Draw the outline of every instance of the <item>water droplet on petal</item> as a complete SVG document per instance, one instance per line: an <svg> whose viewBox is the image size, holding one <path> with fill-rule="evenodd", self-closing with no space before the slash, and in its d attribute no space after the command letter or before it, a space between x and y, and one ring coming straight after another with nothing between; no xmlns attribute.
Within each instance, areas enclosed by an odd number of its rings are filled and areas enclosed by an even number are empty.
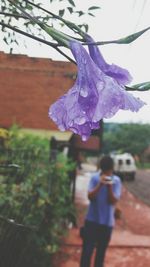
<svg viewBox="0 0 150 267"><path fill-rule="evenodd" d="M104 86L103 82L98 82L96 85L96 86L98 90L102 90Z"/></svg>
<svg viewBox="0 0 150 267"><path fill-rule="evenodd" d="M71 127L73 126L73 122L72 120L69 124L70 128Z"/></svg>
<svg viewBox="0 0 150 267"><path fill-rule="evenodd" d="M85 141L89 138L87 136L83 135L82 136L82 141Z"/></svg>
<svg viewBox="0 0 150 267"><path fill-rule="evenodd" d="M86 121L87 120L83 117L81 118L80 119L78 123L80 125L84 124Z"/></svg>
<svg viewBox="0 0 150 267"><path fill-rule="evenodd" d="M52 118L54 122L57 122L57 119L54 115Z"/></svg>
<svg viewBox="0 0 150 267"><path fill-rule="evenodd" d="M86 121L85 117L81 117L77 118L74 120L76 124L77 123L79 125L81 125L85 123Z"/></svg>
<svg viewBox="0 0 150 267"><path fill-rule="evenodd" d="M59 129L62 131L65 131L65 127L63 125L59 125Z"/></svg>
<svg viewBox="0 0 150 267"><path fill-rule="evenodd" d="M83 56L81 59L82 63L85 64L87 63L87 61L85 57Z"/></svg>
<svg viewBox="0 0 150 267"><path fill-rule="evenodd" d="M80 95L83 97L87 97L88 95L88 93L87 89L83 88L81 88L80 91Z"/></svg>

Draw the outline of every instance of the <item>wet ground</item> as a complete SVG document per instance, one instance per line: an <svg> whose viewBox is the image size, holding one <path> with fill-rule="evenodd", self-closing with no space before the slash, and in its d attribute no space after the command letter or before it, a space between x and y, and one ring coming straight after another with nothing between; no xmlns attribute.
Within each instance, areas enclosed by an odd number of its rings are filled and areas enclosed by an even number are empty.
<svg viewBox="0 0 150 267"><path fill-rule="evenodd" d="M105 263L105 267L150 267L150 206L147 205L141 200L142 198L137 197L139 193L144 191L144 198L149 197L148 192L150 192L150 188L148 185L150 181L150 172L146 170L146 175L139 171L136 182L128 183L133 191L133 187L137 196L133 195L126 185L123 184L123 190L121 199L119 204L121 208L123 216L121 220L116 221L116 225L113 234L106 256ZM62 245L59 252L54 258L54 262L53 267L79 267L80 258L82 245L82 241L79 236L79 227L83 224L88 202L86 194L87 190L87 186L91 175L91 172L94 171L94 167L90 166L85 166L84 170L78 174L76 182L76 198L75 198L77 210L77 223L78 227L69 229L68 234L65 239L62 240ZM147 186L142 189L144 184L140 185L139 179L141 174L141 180L143 176L144 177L142 181L147 180ZM134 187L134 183L137 185ZM136 190L136 186L138 189Z"/></svg>

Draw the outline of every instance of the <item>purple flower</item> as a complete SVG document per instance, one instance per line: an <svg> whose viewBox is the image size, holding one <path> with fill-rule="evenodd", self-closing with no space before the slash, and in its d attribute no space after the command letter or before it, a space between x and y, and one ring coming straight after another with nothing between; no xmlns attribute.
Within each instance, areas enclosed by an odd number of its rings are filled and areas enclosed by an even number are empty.
<svg viewBox="0 0 150 267"><path fill-rule="evenodd" d="M83 141L88 139L91 133L91 130L99 128L99 121L104 118L110 118L120 109L135 111L138 111L144 104L141 100L134 97L124 89L124 86L120 84L113 78L105 74L94 62L89 55L86 50L79 42L74 41L70 43L70 48L76 60L78 68L78 73L76 81L74 85L65 95L61 97L53 104L51 106L49 110L49 116L58 126L61 131L69 130L75 133L81 135Z"/></svg>
<svg viewBox="0 0 150 267"><path fill-rule="evenodd" d="M120 67L114 64L111 65L107 64L102 55L100 51L96 45L91 45L89 44L88 46L90 55L93 60L98 67L107 75L113 78L121 84L125 85L131 82L132 80L132 78L130 74L127 70ZM95 43L94 42L94 40L88 35L86 35L86 38L87 42Z"/></svg>

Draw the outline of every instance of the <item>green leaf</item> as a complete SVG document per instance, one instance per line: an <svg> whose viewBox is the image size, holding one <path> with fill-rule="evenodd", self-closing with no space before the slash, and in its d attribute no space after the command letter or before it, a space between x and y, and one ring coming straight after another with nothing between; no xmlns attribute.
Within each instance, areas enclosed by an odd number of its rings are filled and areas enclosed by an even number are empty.
<svg viewBox="0 0 150 267"><path fill-rule="evenodd" d="M74 13L78 13L79 17L85 14L83 11L77 11Z"/></svg>
<svg viewBox="0 0 150 267"><path fill-rule="evenodd" d="M89 27L88 24L83 24L83 28L84 27L86 32L88 32Z"/></svg>
<svg viewBox="0 0 150 267"><path fill-rule="evenodd" d="M91 16L94 17L96 16L90 12L90 13L87 14Z"/></svg>
<svg viewBox="0 0 150 267"><path fill-rule="evenodd" d="M90 10L101 9L101 8L97 6L93 6L87 9Z"/></svg>
<svg viewBox="0 0 150 267"><path fill-rule="evenodd" d="M73 12L73 8L71 7L67 7L67 8L72 15Z"/></svg>
<svg viewBox="0 0 150 267"><path fill-rule="evenodd" d="M73 0L68 0L68 1L71 5L75 7L75 4Z"/></svg>
<svg viewBox="0 0 150 267"><path fill-rule="evenodd" d="M3 39L6 44L8 45L8 42L6 37L3 38Z"/></svg>
<svg viewBox="0 0 150 267"><path fill-rule="evenodd" d="M61 9L63 10L59 10L59 16L63 17L64 13L65 13L65 9Z"/></svg>
<svg viewBox="0 0 150 267"><path fill-rule="evenodd" d="M140 92L145 91L146 91L150 90L150 80L149 82L145 82L131 86L131 87L126 86L126 91L142 91Z"/></svg>
<svg viewBox="0 0 150 267"><path fill-rule="evenodd" d="M82 29L83 27L84 29L87 33L89 28L88 24L79 24L78 27Z"/></svg>
<svg viewBox="0 0 150 267"><path fill-rule="evenodd" d="M31 11L33 10L33 7L31 5L27 4L26 6L26 10L27 9Z"/></svg>

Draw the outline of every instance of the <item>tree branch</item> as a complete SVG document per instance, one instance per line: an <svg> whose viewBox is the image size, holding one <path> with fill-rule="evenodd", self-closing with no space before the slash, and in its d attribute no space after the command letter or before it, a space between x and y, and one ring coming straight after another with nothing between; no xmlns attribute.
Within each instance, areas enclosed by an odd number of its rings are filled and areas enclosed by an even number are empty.
<svg viewBox="0 0 150 267"><path fill-rule="evenodd" d="M30 38L45 44L52 47L65 57L70 61L75 64L76 64L76 62L62 51L61 52L60 48L57 48L61 45L53 43L42 39L38 37L32 35L16 28L10 25L8 25L2 22L0 22L0 25L4 27L8 28L18 33L26 36Z"/></svg>
<svg viewBox="0 0 150 267"><path fill-rule="evenodd" d="M21 30L20 30L17 28L10 25L8 25L2 22L0 22L0 25L4 27L8 28L12 30L28 37L40 42L53 47L54 48L58 47L59 46L61 45L50 42L38 37L32 35Z"/></svg>
<svg viewBox="0 0 150 267"><path fill-rule="evenodd" d="M21 18L26 19L30 19L26 16L18 14L14 14L6 12L0 12L0 16L1 15L17 18L15 19ZM33 18L37 19L44 19L44 17L36 16L36 17Z"/></svg>
<svg viewBox="0 0 150 267"><path fill-rule="evenodd" d="M68 27L72 30L74 30L72 29L76 30L76 33L80 34L83 38L85 34L80 28L81 27L79 27L73 23L64 19L61 17L53 13L52 12L45 9L27 0L22 0L29 4L47 13L47 14L51 14L49 15L54 16L52 17L61 21Z"/></svg>

